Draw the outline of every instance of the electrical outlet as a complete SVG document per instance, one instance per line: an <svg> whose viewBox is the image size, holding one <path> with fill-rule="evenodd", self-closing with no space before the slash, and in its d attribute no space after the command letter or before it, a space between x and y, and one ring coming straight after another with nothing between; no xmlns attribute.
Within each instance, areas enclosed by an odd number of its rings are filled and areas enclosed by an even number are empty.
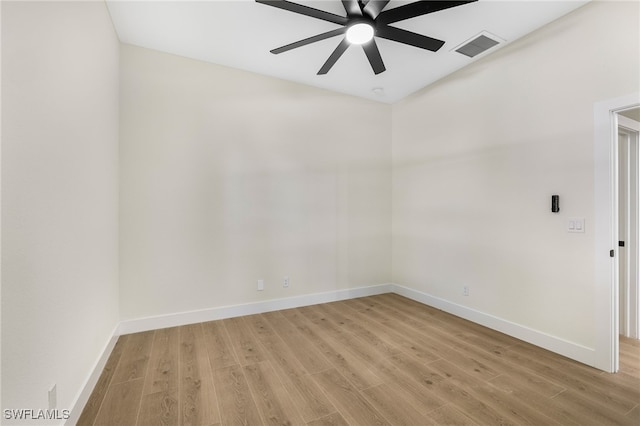
<svg viewBox="0 0 640 426"><path fill-rule="evenodd" d="M51 410L56 408L57 406L57 384L54 384L52 388L48 391L48 397L49 409Z"/></svg>
<svg viewBox="0 0 640 426"><path fill-rule="evenodd" d="M283 288L288 288L290 285L290 281L288 276L285 276L283 280Z"/></svg>
<svg viewBox="0 0 640 426"><path fill-rule="evenodd" d="M469 287L465 285L463 288L463 295L465 296L469 296Z"/></svg>
<svg viewBox="0 0 640 426"><path fill-rule="evenodd" d="M257 290L259 291L263 291L264 289L264 281L265 280L261 279L257 281Z"/></svg>

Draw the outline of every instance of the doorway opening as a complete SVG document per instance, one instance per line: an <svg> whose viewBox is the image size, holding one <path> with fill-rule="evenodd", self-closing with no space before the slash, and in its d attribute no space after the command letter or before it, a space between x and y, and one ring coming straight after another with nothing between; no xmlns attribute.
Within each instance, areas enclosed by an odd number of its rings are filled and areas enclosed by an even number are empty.
<svg viewBox="0 0 640 426"><path fill-rule="evenodd" d="M621 302L620 291L620 266L619 261L620 253L625 247L620 247L620 241L626 241L620 237L619 172L619 138L618 127L619 121L625 122L631 112L640 108L640 92L594 103L594 162L595 212L594 221L595 251L594 255L595 301L595 341L593 367L612 373L619 371L620 355ZM632 299L624 298L624 303Z"/></svg>
<svg viewBox="0 0 640 426"><path fill-rule="evenodd" d="M618 178L618 258L619 318L619 336L635 339L639 338L640 323L639 312L640 305L639 276L639 190L639 154L638 143L640 128L640 107L617 112Z"/></svg>

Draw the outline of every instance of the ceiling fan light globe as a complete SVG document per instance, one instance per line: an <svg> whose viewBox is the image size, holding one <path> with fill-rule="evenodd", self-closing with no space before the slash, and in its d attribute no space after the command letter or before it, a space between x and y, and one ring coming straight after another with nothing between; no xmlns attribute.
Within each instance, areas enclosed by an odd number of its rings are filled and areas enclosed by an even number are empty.
<svg viewBox="0 0 640 426"><path fill-rule="evenodd" d="M352 25L347 29L346 36L348 43L360 45L368 42L373 39L374 35L374 28L370 24L364 23L359 23Z"/></svg>

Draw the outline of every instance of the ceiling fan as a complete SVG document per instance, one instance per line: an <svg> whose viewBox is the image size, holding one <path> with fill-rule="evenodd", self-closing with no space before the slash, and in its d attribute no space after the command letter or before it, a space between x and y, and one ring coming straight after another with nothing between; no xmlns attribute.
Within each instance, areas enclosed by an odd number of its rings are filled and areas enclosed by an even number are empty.
<svg viewBox="0 0 640 426"><path fill-rule="evenodd" d="M255 0L256 2L340 25L340 28L297 41L275 49L271 50L275 55L316 42L340 35L345 36L317 73L319 75L326 75L351 44L362 45L364 51L375 74L380 74L386 70L381 54L375 41L375 36L435 52L445 45L443 41L388 25L396 22L477 1L478 0L456 1L417 1L387 10L383 10L391 0L341 0L346 12L346 17L285 0Z"/></svg>

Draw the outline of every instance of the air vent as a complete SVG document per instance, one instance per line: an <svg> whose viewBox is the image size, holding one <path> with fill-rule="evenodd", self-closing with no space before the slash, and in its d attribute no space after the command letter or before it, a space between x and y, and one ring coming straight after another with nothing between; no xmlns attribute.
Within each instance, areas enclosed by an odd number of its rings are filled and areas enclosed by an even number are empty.
<svg viewBox="0 0 640 426"><path fill-rule="evenodd" d="M498 37L485 31L466 41L454 49L455 51L471 58L472 58L490 49L504 41Z"/></svg>

